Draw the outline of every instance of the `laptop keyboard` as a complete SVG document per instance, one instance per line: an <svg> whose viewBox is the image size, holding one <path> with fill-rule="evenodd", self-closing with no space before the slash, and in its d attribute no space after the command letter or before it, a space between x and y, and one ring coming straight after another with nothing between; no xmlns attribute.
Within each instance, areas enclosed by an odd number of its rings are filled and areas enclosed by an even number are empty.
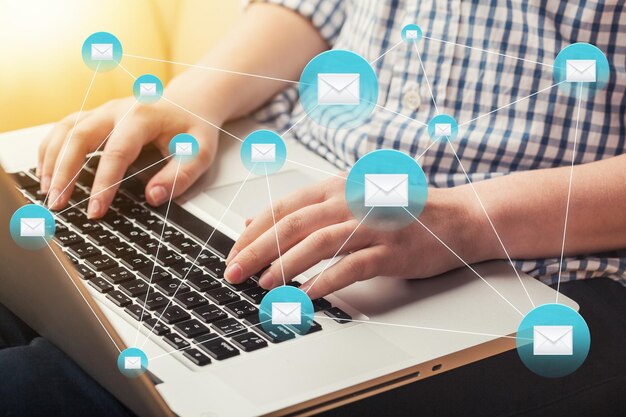
<svg viewBox="0 0 626 417"><path fill-rule="evenodd" d="M133 177L124 181L107 214L100 220L88 220L85 211L89 195L99 157L95 155L79 176L70 203L73 208L59 211L54 239L74 265L78 276L100 293L117 309L152 331L152 338L160 338L173 349L182 350L181 360L200 366L266 348L271 343L278 343L296 338L296 330L286 326L278 326L278 333L266 332L259 323L258 306L267 291L257 285L258 277L254 276L240 284L230 284L223 279L224 259L235 242L172 202L164 229L164 208L153 208L145 203L144 185ZM46 195L39 192L39 183L32 170L11 174L19 189L32 201L42 203ZM339 323L345 323L351 317L324 298L313 301L315 311L324 313ZM319 323L313 322L307 335L323 330ZM210 234L214 234L200 254L200 249ZM298 282L293 281L287 285L300 286ZM164 230L160 248L158 240Z"/></svg>

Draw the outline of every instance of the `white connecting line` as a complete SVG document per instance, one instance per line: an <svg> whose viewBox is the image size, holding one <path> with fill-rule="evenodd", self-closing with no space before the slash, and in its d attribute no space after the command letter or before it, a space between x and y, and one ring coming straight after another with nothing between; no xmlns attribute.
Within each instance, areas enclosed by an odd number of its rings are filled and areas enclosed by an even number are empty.
<svg viewBox="0 0 626 417"><path fill-rule="evenodd" d="M420 66L424 75L424 78L426 82L437 114L439 114L439 112L435 99L433 92L431 87L426 73L425 68L422 61L421 56L417 47L417 43L414 42L413 44L419 60Z"/></svg>
<svg viewBox="0 0 626 417"><path fill-rule="evenodd" d="M570 168L570 172L568 188L563 234L561 249L556 295L555 303L558 303L564 256L569 210L572 187L572 183L574 171L579 125L583 86L581 82L579 89L579 100L577 114L573 147L572 160Z"/></svg>
<svg viewBox="0 0 626 417"><path fill-rule="evenodd" d="M50 183L50 186L53 184L57 174L65 155L69 145L74 135L77 124L78 123L83 112L86 101L88 97L98 71L100 64L99 62L90 81L89 86L84 97L79 111L77 115L72 129L69 138L65 142L59 159L56 163ZM42 205L45 206L50 193L52 187L49 188L43 201Z"/></svg>
<svg viewBox="0 0 626 417"><path fill-rule="evenodd" d="M272 200L270 187L269 178L267 170L267 167L264 163L265 176L267 187L269 200L271 215L272 213L273 226L274 234L275 234L278 257L283 283L283 285L286 285L286 280L284 270L280 245L278 235L276 224L276 220Z"/></svg>
<svg viewBox="0 0 626 417"><path fill-rule="evenodd" d="M150 275L147 292L144 299L143 306L139 322L136 331L133 345L136 345L140 327L142 323L146 304L149 296L152 282L157 263L158 258L165 230L167 226L167 220L169 213L173 197L180 168L181 163L181 159L179 157L177 164L175 175L172 186L163 221L162 230L159 239L155 255L154 256L154 261Z"/></svg>
<svg viewBox="0 0 626 417"><path fill-rule="evenodd" d="M369 62L370 66L382 58L387 54L393 50L405 41L402 40L398 42L390 48L386 50L383 54L373 60Z"/></svg>

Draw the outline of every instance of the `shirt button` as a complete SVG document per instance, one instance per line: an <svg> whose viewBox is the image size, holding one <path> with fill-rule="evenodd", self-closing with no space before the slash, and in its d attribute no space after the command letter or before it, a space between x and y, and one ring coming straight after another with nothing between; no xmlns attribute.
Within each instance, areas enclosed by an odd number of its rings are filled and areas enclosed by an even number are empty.
<svg viewBox="0 0 626 417"><path fill-rule="evenodd" d="M404 108L410 109L413 111L417 111L421 105L422 101L418 86L412 84L404 88L403 95L402 103Z"/></svg>

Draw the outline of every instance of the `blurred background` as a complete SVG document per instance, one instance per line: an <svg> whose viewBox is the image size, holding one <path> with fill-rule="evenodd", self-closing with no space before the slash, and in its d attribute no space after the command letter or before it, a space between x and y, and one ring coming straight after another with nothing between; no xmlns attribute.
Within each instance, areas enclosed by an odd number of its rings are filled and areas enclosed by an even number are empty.
<svg viewBox="0 0 626 417"><path fill-rule="evenodd" d="M0 132L56 121L69 113L79 110L93 74L84 64L81 58L81 47L86 37L95 32L106 31L115 34L123 45L124 53L184 63L195 63L231 26L241 11L242 0L0 0ZM110 99L131 95L133 81L120 67L109 72L99 73L96 77L84 109L90 109ZM173 76L184 70L183 66L129 57L124 57L122 63L135 76L147 73L157 75L165 84Z"/></svg>

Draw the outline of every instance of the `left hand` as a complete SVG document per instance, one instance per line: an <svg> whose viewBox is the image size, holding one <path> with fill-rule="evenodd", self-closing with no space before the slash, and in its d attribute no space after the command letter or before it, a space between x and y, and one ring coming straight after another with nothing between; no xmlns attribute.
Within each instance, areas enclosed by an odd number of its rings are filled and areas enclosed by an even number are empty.
<svg viewBox="0 0 626 417"><path fill-rule="evenodd" d="M419 219L424 225L414 222L401 230L389 231L374 230L362 225L354 232L360 222L351 215L344 196L345 179L333 178L316 185L302 189L279 201L274 206L275 228L271 208L266 209L262 214L250 221L228 256L225 277L229 282L240 283L270 264L260 278L259 285L267 290L283 284L283 276L288 281L325 259L330 259L341 249L338 255L345 255L342 259L299 287L313 299L319 298L356 282L378 276L401 278L427 278L464 265L454 254L437 240L424 226L429 229L469 264L486 260L492 252L491 239L481 236L488 227L483 224L484 213L476 209L475 197L466 186L443 189L430 189L426 206ZM277 238L282 252L282 269L278 259Z"/></svg>

